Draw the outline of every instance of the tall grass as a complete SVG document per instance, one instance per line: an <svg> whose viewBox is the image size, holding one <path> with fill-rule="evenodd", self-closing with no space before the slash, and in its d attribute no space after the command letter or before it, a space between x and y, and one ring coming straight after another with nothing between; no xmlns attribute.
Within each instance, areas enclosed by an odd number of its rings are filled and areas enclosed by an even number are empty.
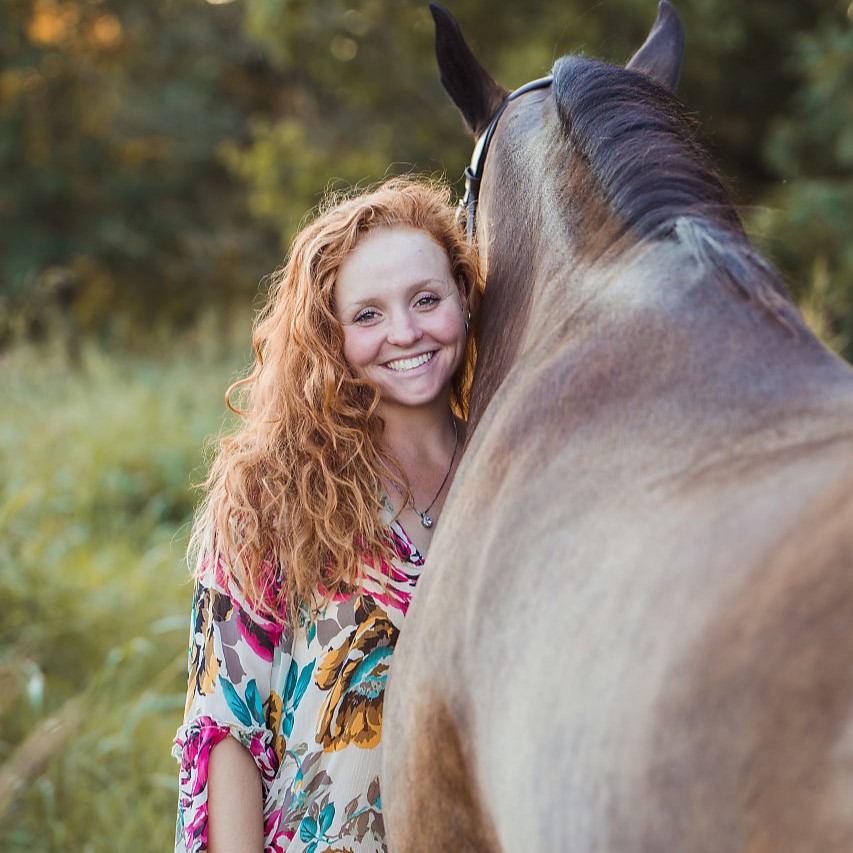
<svg viewBox="0 0 853 853"><path fill-rule="evenodd" d="M162 359L113 358L94 347L84 348L81 369L70 369L58 355L24 348L0 356L0 708L0 849L7 851L151 851L167 849L172 842L177 791L175 762L168 754L184 703L187 634L191 591L182 559L196 495L189 485L203 476L205 440L224 425L222 391L246 359L246 353L219 355L213 346L165 346Z"/></svg>

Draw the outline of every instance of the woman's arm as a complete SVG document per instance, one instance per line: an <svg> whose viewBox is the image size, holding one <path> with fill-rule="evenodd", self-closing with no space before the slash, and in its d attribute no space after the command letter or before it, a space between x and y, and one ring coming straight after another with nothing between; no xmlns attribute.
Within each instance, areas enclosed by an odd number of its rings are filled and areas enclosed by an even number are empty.
<svg viewBox="0 0 853 853"><path fill-rule="evenodd" d="M175 853L207 853L211 848L221 853L262 853L265 799L280 767L274 744L278 731L271 730L263 708L271 696L272 662L277 650L284 661L291 650L281 645L282 628L254 611L243 599L216 582L210 571L196 583L189 646L189 690L183 725L177 731L172 752L180 763L179 800Z"/></svg>
<svg viewBox="0 0 853 853"><path fill-rule="evenodd" d="M232 737L227 737L212 748L209 761L208 778L208 850L212 853L263 853L264 844L263 821L263 803L260 773L250 753Z"/></svg>

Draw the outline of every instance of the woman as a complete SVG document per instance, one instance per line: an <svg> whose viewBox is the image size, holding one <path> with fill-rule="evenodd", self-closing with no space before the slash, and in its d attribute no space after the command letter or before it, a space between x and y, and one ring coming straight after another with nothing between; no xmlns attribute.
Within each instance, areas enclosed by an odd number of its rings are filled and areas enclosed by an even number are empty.
<svg viewBox="0 0 853 853"><path fill-rule="evenodd" d="M332 204L296 237L286 266L278 273L252 336L257 356L252 373L229 390L242 393L242 427L223 442L206 484L206 498L197 515L190 549L197 579L190 644L190 683L184 724L176 736L174 753L182 765L176 850L372 851L385 849L378 776L383 694L391 654L461 452L474 344L466 331L481 287L476 259L456 224L447 192L409 179L396 179L369 193Z"/></svg>

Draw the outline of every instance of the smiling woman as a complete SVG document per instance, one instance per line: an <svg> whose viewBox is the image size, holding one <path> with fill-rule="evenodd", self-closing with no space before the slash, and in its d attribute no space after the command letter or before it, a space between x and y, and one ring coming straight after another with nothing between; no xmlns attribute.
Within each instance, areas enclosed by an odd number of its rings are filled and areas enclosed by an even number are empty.
<svg viewBox="0 0 853 853"><path fill-rule="evenodd" d="M449 410L450 384L463 356L466 338L466 297L454 277L445 250L426 232L398 226L379 229L364 238L345 260L339 271L335 297L335 312L344 330L343 356L358 375L373 381L380 390L380 411L386 418L396 408L433 407L438 413Z"/></svg>
<svg viewBox="0 0 853 853"><path fill-rule="evenodd" d="M397 638L459 458L475 351L468 320L481 292L478 262L455 219L447 189L408 179L395 179L368 193L331 201L294 241L287 263L277 274L252 336L257 356L252 372L228 391L238 393L242 428L222 441L194 527L191 550L197 581L190 642L190 681L184 723L177 733L174 753L182 765L177 851L244 849L319 853L336 849L385 850L378 777L385 684Z"/></svg>

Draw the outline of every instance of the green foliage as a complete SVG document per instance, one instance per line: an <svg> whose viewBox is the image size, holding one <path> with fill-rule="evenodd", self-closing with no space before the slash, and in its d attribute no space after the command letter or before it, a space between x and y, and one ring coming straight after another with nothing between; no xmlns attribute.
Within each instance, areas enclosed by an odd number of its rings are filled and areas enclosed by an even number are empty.
<svg viewBox="0 0 853 853"><path fill-rule="evenodd" d="M169 754L171 739L181 718L186 686L186 645L191 591L182 559L195 495L189 481L201 479L204 440L223 424L223 389L235 372L209 342L217 330L201 329L196 346L170 346L170 361L116 360L93 348L82 351L82 371L71 372L60 359L26 347L4 356L0 378L5 415L0 430L0 598L3 602L0 642L0 847L6 851L56 850L127 851L169 849L177 800L177 766Z"/></svg>
<svg viewBox="0 0 853 853"><path fill-rule="evenodd" d="M761 240L789 273L792 286L812 324L840 351L853 356L853 229L853 102L849 94L853 89L853 29L828 18L816 32L804 33L796 41L789 65L804 83L795 91L791 113L776 118L765 144L766 160L782 178L770 187L763 202L767 206L756 212L751 221Z"/></svg>
<svg viewBox="0 0 853 853"><path fill-rule="evenodd" d="M151 323L188 324L204 307L246 305L262 277L274 268L296 228L330 185L373 182L391 173L413 169L459 180L470 153L470 140L438 80L433 55L433 28L426 0L8 0L0 9L0 279L0 348L18 332L60 325L73 351L78 330L108 330L113 340L144 344ZM751 0L679 0L688 38L680 95L690 105L760 244L780 266L793 291L828 340L853 357L853 280L849 243L852 222L850 87L853 62L849 5L845 0ZM585 53L623 63L644 39L654 16L655 0L527 0L448 0L470 43L495 78L511 88L546 72L562 53Z"/></svg>
<svg viewBox="0 0 853 853"><path fill-rule="evenodd" d="M190 0L15 0L0 5L0 54L8 58L0 78L0 302L25 325L51 295L49 281L61 273L74 321L85 328L104 329L120 314L142 325L166 316L179 323L193 318L201 306L246 299L278 253L269 231L250 220L241 188L221 162L218 145L245 132L246 117L258 104L254 77L264 75L251 46L239 37L240 9Z"/></svg>

